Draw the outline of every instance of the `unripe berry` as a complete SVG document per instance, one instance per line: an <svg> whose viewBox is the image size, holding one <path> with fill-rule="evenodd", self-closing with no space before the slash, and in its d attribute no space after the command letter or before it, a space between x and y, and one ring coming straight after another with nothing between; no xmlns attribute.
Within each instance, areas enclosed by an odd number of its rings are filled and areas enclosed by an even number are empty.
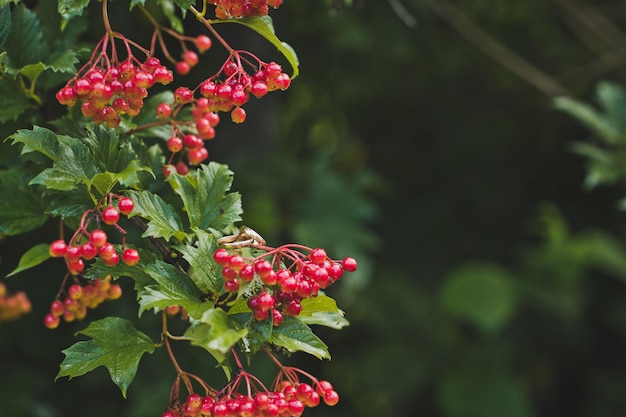
<svg viewBox="0 0 626 417"><path fill-rule="evenodd" d="M50 313L56 316L61 316L65 309L64 303L59 300L54 300L51 304Z"/></svg>
<svg viewBox="0 0 626 417"><path fill-rule="evenodd" d="M112 284L107 291L107 295L110 300L115 300L121 297L122 293L122 289L120 285L116 284Z"/></svg>

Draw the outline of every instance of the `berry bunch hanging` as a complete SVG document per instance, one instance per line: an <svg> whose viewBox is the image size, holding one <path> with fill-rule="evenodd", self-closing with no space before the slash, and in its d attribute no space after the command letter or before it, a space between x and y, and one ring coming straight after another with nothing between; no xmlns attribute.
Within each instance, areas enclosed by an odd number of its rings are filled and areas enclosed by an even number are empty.
<svg viewBox="0 0 626 417"><path fill-rule="evenodd" d="M299 417L308 408L339 403L339 395L331 383L298 368L282 365L276 352L303 352L321 359L330 359L328 347L311 329L314 324L340 329L348 323L335 301L324 291L358 266L353 258L331 258L324 249L295 244L270 246L252 229L236 224L243 220L241 195L230 191L234 174L224 165L209 160L208 143L213 140L224 113L237 125L250 117L244 108L250 100L261 99L270 92L287 90L298 71L298 61L293 50L276 36L267 12L282 5L282 0L203 0L200 10L185 0L172 0L208 31L193 38L159 23L139 0L131 2L154 27L148 48L113 30L108 14L109 0L101 0L104 33L87 62L55 93L59 104L81 108L53 124L55 131L39 126L20 130L10 137L14 144L23 144L22 153L40 152L51 164L31 180L51 207L46 213L61 218L58 238L32 248L20 261L20 271L51 258L63 261L67 270L42 322L49 330L88 319L88 311L122 296L121 279L132 279L140 317L148 312L160 315L161 332L157 342L127 318L112 316L92 321L79 333L89 338L67 348L57 377L77 377L97 367L105 365L124 396L137 371L142 355L163 347L175 371L170 398L163 400L163 417ZM248 50L232 48L213 26L229 22L249 27L273 44L294 70L290 77L276 58L263 60ZM214 387L198 375L182 368L171 345L184 342L204 349L223 368L227 381ZM228 56L215 74L203 74L197 86L184 85L184 77L192 71L202 71L201 56L212 49L215 43L225 47ZM279 369L273 381L267 385L246 368L256 354L266 354ZM0 321L30 309L28 302L5 310L5 289L0 286ZM66 5L76 17L90 0ZM183 334L174 334L170 320L183 321ZM214 5L216 20L207 19L208 5ZM171 43L178 44L179 54L170 53ZM150 96L156 83L162 91L154 97ZM169 17L166 2L157 3Z"/></svg>

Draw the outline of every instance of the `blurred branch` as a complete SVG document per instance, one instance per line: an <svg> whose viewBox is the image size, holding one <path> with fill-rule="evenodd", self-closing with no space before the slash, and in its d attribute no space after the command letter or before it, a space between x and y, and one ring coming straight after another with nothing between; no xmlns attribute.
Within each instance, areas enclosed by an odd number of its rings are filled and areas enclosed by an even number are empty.
<svg viewBox="0 0 626 417"><path fill-rule="evenodd" d="M409 13L409 12L400 0L388 0L389 4L400 19L404 22L406 26L411 27L416 27L417 21L415 17Z"/></svg>
<svg viewBox="0 0 626 417"><path fill-rule="evenodd" d="M479 50L499 64L550 97L569 94L568 89L559 83L556 79L545 73L498 41L465 16L460 9L448 0L429 0L428 5L455 30Z"/></svg>
<svg viewBox="0 0 626 417"><path fill-rule="evenodd" d="M589 63L583 66L573 69L562 74L558 78L565 83L570 83L581 80L593 79L601 77L610 72L618 69L626 64L626 49L621 49L612 53L601 56L598 60Z"/></svg>

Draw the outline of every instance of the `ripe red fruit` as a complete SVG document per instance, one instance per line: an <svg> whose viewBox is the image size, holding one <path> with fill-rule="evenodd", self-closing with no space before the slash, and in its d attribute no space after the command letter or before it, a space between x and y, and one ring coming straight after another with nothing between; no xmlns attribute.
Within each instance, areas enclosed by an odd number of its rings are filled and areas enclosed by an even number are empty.
<svg viewBox="0 0 626 417"><path fill-rule="evenodd" d="M194 51L188 50L183 53L182 57L183 61L187 63L190 67L193 67L198 64L199 60L198 56Z"/></svg>
<svg viewBox="0 0 626 417"><path fill-rule="evenodd" d="M122 289L120 285L116 284L112 284L107 291L107 295L110 300L115 300L121 297L122 293Z"/></svg>
<svg viewBox="0 0 626 417"><path fill-rule="evenodd" d="M103 210L101 214L102 220L105 224L112 225L116 224L118 222L120 215L118 209L112 206L109 206Z"/></svg>
<svg viewBox="0 0 626 417"><path fill-rule="evenodd" d="M65 256L67 247L66 242L60 239L55 241L54 241L50 244L49 251L49 255L56 258Z"/></svg>
<svg viewBox="0 0 626 417"><path fill-rule="evenodd" d="M103 230L97 229L93 231L92 231L89 237L90 242L97 248L98 248L102 247L106 242L107 244L107 236L106 234Z"/></svg>
<svg viewBox="0 0 626 417"><path fill-rule="evenodd" d="M188 103L192 101L193 99L193 92L187 87L179 87L174 91L175 102L181 104Z"/></svg>
<svg viewBox="0 0 626 417"><path fill-rule="evenodd" d="M113 252L106 258L102 258L103 262L106 266L115 266L119 262L120 258L119 254L117 252Z"/></svg>
<svg viewBox="0 0 626 417"><path fill-rule="evenodd" d="M333 390L330 390L323 393L323 399L326 405L331 406L332 406L336 405L339 401L339 396L337 392Z"/></svg>
<svg viewBox="0 0 626 417"><path fill-rule="evenodd" d="M186 75L190 72L191 68L191 67L188 62L182 61L178 61L180 62L177 62L175 67L176 71L179 75Z"/></svg>
<svg viewBox="0 0 626 417"><path fill-rule="evenodd" d="M208 36L204 35L200 35L195 38L194 43L196 47L200 52L204 52L209 49L210 49L212 45L212 41Z"/></svg>
<svg viewBox="0 0 626 417"><path fill-rule="evenodd" d="M68 296L72 299L76 300L80 299L83 295L83 287L78 284L72 284L68 289Z"/></svg>
<svg viewBox="0 0 626 417"><path fill-rule="evenodd" d="M61 316L65 309L64 303L59 300L54 300L51 304L50 313L56 316Z"/></svg>
<svg viewBox="0 0 626 417"><path fill-rule="evenodd" d="M235 278L231 280L226 280L224 283L224 287L225 291L232 293L237 292L240 286L240 283L238 279Z"/></svg>
<svg viewBox="0 0 626 417"><path fill-rule="evenodd" d="M98 250L98 256L104 260L111 258L111 256L115 253L116 253L115 249L111 243L107 242L105 244L101 246Z"/></svg>
<svg viewBox="0 0 626 417"><path fill-rule="evenodd" d="M272 313L272 322L273 326L279 326L282 324L284 317L281 311L274 309L273 309L271 313Z"/></svg>
<svg viewBox="0 0 626 417"><path fill-rule="evenodd" d="M156 117L159 119L164 119L168 118L171 114L171 108L169 104L165 103L161 103L157 106L156 111Z"/></svg>
<svg viewBox="0 0 626 417"><path fill-rule="evenodd" d="M137 250L132 248L129 248L125 249L122 255L122 260L125 264L129 266L133 266L137 264L140 260L140 256Z"/></svg>
<svg viewBox="0 0 626 417"><path fill-rule="evenodd" d="M73 275L77 275L81 273L84 268L85 265L83 260L82 259L78 259L74 261L67 261L67 265L69 272Z"/></svg>
<svg viewBox="0 0 626 417"><path fill-rule="evenodd" d="M191 150L197 150L203 147L204 145L204 141L200 138L198 136L191 134L189 134L184 136L183 141L183 145L186 149Z"/></svg>
<svg viewBox="0 0 626 417"><path fill-rule="evenodd" d="M213 257L214 261L219 265L227 265L231 256L231 255L226 249L220 248L222 249L218 249L214 252Z"/></svg>
<svg viewBox="0 0 626 417"><path fill-rule="evenodd" d="M58 327L60 323L60 318L51 313L48 313L44 318L44 326L48 328L49 329L54 329Z"/></svg>
<svg viewBox="0 0 626 417"><path fill-rule="evenodd" d="M327 259L327 255L324 249L320 248L317 248L312 250L309 256L310 260L315 264L320 265Z"/></svg>
<svg viewBox="0 0 626 417"><path fill-rule="evenodd" d="M273 308L274 308L276 302L274 296L266 292L263 292L257 295L258 301L258 307L263 310L269 310Z"/></svg>
<svg viewBox="0 0 626 417"><path fill-rule="evenodd" d="M345 257L342 262L342 266L344 270L350 272L354 272L357 268L357 261L353 258L349 257Z"/></svg>
<svg viewBox="0 0 626 417"><path fill-rule="evenodd" d="M246 118L246 113L244 109L240 107L235 107L231 112L231 118L233 122L239 124L244 122Z"/></svg>
<svg viewBox="0 0 626 417"><path fill-rule="evenodd" d="M167 142L167 147L170 152L175 153L180 152L183 148L183 140L176 136L172 136L174 137L169 138Z"/></svg>
<svg viewBox="0 0 626 417"><path fill-rule="evenodd" d="M80 246L74 245L68 245L66 249L65 257L69 262L75 261L81 258L81 251Z"/></svg>
<svg viewBox="0 0 626 417"><path fill-rule="evenodd" d="M118 208L121 213L125 215L129 215L133 210L135 205L132 199L127 197L123 197L119 200L118 204Z"/></svg>
<svg viewBox="0 0 626 417"><path fill-rule="evenodd" d="M198 149L189 150L187 154L187 159L190 164L194 166L196 166L208 158L208 150L204 147L202 147Z"/></svg>
<svg viewBox="0 0 626 417"><path fill-rule="evenodd" d="M185 175L188 173L189 169L189 168L184 162L180 162L176 164L176 172L180 175Z"/></svg>

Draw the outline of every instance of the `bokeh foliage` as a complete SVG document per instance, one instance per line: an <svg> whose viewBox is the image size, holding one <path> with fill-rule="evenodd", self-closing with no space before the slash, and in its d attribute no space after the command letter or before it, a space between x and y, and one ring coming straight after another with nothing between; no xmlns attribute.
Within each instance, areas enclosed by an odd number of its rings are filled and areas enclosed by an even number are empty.
<svg viewBox="0 0 626 417"><path fill-rule="evenodd" d="M310 415L486 417L533 416L615 417L626 413L626 362L622 361L626 340L626 260L624 211L624 104L621 86L626 74L612 39L619 39L626 15L626 4L607 0L589 2L484 0L480 1L405 0L306 1L287 0L275 16L276 31L298 51L301 73L286 94L254 110L245 125L225 131L212 150L212 158L229 164L237 174L234 185L244 196L244 222L272 241L298 241L356 255L366 271L333 289L345 308L351 327L323 334L334 360L321 363L294 355L334 383L343 397L337 408L313 410ZM0 326L0 415L53 417L77 412L77 398L89 397L95 416L154 416L163 411L173 371L160 368L158 353L145 360L154 365L138 376L124 401L102 371L79 381L52 381L62 354L81 324L49 332L40 323L62 273L49 265L6 281L10 289L26 289L35 307L28 317ZM558 82L564 94L543 91L513 71L520 62L485 53L485 43L473 44L471 26L459 26L458 12L496 41ZM0 245L0 274L6 276L26 249L55 235L55 224L35 234L5 238ZM65 36L80 36L88 43L101 34L86 18L75 20L62 37L51 12L44 25L61 46ZM142 23L129 21L123 8L111 17L131 36L141 37ZM133 316L132 300L107 305L102 313ZM600 23L593 31L575 18L576 10ZM0 164L16 157L7 143L0 143ZM15 131L17 122L7 121L0 126L2 139ZM241 42L248 42L248 33L235 31ZM197 366L192 349L184 359Z"/></svg>

